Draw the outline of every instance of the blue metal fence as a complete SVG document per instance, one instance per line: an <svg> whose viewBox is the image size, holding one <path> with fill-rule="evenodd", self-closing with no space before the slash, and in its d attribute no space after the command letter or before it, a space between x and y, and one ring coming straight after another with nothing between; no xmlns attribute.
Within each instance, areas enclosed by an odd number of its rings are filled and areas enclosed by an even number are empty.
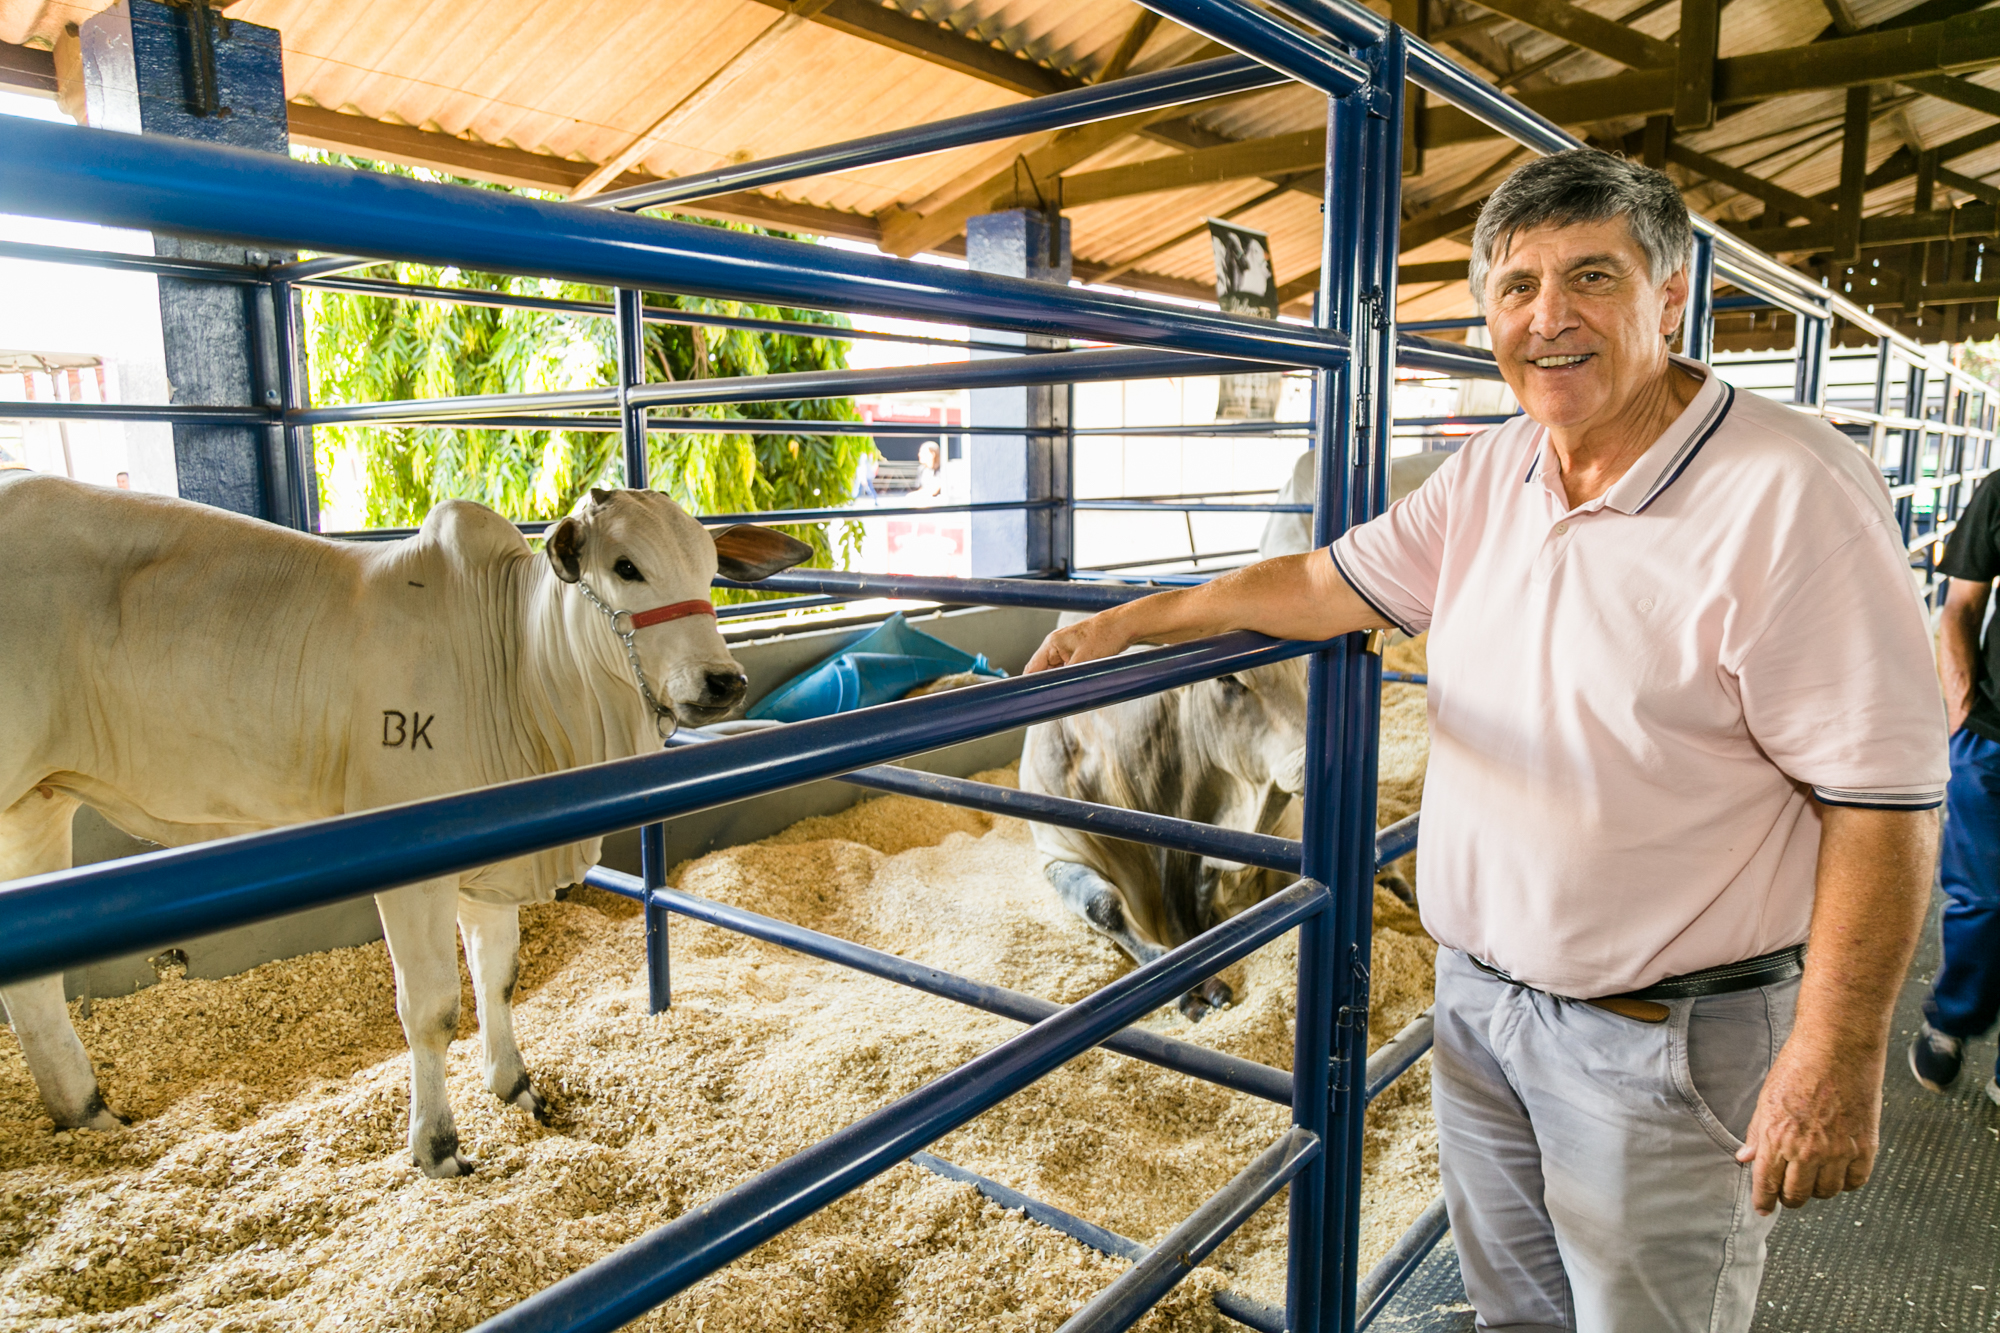
<svg viewBox="0 0 2000 1333"><path fill-rule="evenodd" d="M1316 645L1237 634L477 791L15 882L0 889L0 981L24 979L626 828L641 828L642 874L593 871L589 881L644 903L653 1007L670 1003L668 920L687 915L1029 1023L1019 1036L490 1321L493 1330L614 1329L899 1161L954 1171L920 1149L1093 1045L1291 1106L1293 1126L1152 1251L1029 1199L1032 1213L1135 1265L1065 1327L1125 1328L1280 1188L1290 1187L1287 1299L1282 1313L1225 1292L1220 1307L1256 1328L1345 1333L1366 1325L1444 1229L1434 1207L1373 1275L1357 1271L1362 1114L1369 1100L1429 1049L1428 1019L1366 1056L1372 875L1415 845L1415 819L1375 832L1375 752L1381 663L1359 634ZM629 485L646 485L646 435L653 430L893 431L847 422L758 422L668 417L660 409L936 386L1049 384L1294 366L1315 377L1311 422L1160 430L1180 434L1304 433L1321 455L1312 534L1321 545L1386 505L1395 367L1493 377L1486 352L1422 336L1465 321L1397 330L1395 298L1402 97L1405 78L1542 152L1576 140L1351 0L1276 0L1279 18L1242 0L1148 0L1152 8L1244 55L568 206L297 164L266 155L0 118L0 210L326 251L331 255L268 269L10 245L0 254L270 287L278 314L279 402L261 407L22 404L11 415L263 423L281 432L295 488L306 478L312 424L440 424L618 431ZM624 211L1274 84L1291 78L1328 94L1329 123L1322 288L1313 325L1264 321L665 222ZM664 888L662 819L827 777L1284 870L1293 886L1075 1005L1057 1006ZM1299 655L1310 655L1305 837L1297 843L883 766L908 755ZM1847 429L1893 476L1906 539L1922 568L1992 459L1995 407L1985 388L1823 288L1702 221L1687 347L1707 347L1715 309L1754 299L1798 317L1795 401ZM314 284L333 291L547 309L615 320L619 383L606 389L401 403L312 406L304 390L297 292ZM1038 352L973 337L927 341L1019 355L958 365L677 384L645 384L638 353L648 320L842 337L866 333L646 307L645 290L872 313L1114 345ZM1294 928L1299 931L1295 1051L1289 1074L1132 1028L1134 1021L1220 967ZM1091 611L1144 594L1110 570L1094 578L939 579L795 569L755 585L802 607L880 595ZM385 259L566 279L610 288L610 304L442 289L341 275ZM1873 339L1877 367L1864 402L1828 392L1835 327ZM1228 497L1163 496L1114 501L1032 501L1008 507L1300 510ZM796 510L703 520L815 521L850 511Z"/></svg>

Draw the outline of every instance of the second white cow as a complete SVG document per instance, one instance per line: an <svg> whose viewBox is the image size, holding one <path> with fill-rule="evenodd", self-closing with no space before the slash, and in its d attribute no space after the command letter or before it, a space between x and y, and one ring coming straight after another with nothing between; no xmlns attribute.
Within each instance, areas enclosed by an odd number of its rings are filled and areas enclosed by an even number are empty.
<svg viewBox="0 0 2000 1333"><path fill-rule="evenodd" d="M714 575L752 581L804 560L811 548L771 530L741 524L714 537L663 494L597 491L534 552L511 523L478 504L450 501L433 510L415 537L383 545L331 542L191 503L23 474L0 482L0 672L11 697L0 713L0 881L69 867L71 816L85 802L133 836L175 846L439 795L653 751L676 721L716 721L741 701L747 680L718 633L707 590ZM445 1088L445 1051L460 1016L455 926L463 935L478 1007L485 1083L495 1095L533 1114L543 1110L511 1031L519 908L579 879L600 853L593 839L376 896L395 970L398 1011L412 1051L411 1149L417 1166L432 1177L468 1173ZM60 974L0 989L46 1108L58 1126L116 1127L65 1007Z"/></svg>

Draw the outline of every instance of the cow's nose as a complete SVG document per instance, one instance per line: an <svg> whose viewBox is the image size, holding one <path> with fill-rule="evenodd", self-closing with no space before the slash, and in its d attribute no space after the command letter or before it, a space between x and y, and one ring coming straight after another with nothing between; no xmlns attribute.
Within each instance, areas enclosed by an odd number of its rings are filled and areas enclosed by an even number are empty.
<svg viewBox="0 0 2000 1333"><path fill-rule="evenodd" d="M706 693L711 700L732 703L741 698L747 689L747 677L742 671L708 671L705 676Z"/></svg>

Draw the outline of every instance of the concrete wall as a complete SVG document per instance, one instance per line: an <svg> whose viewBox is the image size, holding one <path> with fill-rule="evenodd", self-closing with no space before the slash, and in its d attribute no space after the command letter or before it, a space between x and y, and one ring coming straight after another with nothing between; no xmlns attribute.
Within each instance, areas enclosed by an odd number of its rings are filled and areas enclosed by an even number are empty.
<svg viewBox="0 0 2000 1333"><path fill-rule="evenodd" d="M360 899L180 943L190 977L229 976L268 961L368 942L381 936L372 899ZM667 824L669 860L678 861L771 835L806 816L835 813L873 794L829 780L685 816ZM1056 621L1056 613L1004 607L921 614L911 619L921 630L969 652L984 654L992 664L1016 674ZM872 629L873 624L760 637L732 636L731 650L750 675L750 704ZM912 758L910 766L959 777L1018 759L1023 733L1019 730ZM157 980L154 966L144 954L99 962L66 978L70 998L124 995ZM116 829L86 807L74 821L75 864L82 865L132 856L153 847ZM630 831L605 840L604 864L637 873L637 835Z"/></svg>

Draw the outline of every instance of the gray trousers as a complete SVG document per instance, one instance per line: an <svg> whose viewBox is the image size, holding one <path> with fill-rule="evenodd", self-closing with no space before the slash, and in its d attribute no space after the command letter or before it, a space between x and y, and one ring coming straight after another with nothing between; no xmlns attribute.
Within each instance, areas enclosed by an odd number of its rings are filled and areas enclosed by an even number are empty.
<svg viewBox="0 0 2000 1333"><path fill-rule="evenodd" d="M1734 994L1671 1002L1668 1020L1653 1025L1507 982L1479 969L1457 950L1438 951L1432 1083L1444 1194L1464 1280L1481 1329L1521 1333L1742 1333L1750 1327L1773 1218L1759 1218L1751 1207L1751 1168L1735 1162L1769 1066L1792 1028L1798 980Z"/></svg>

